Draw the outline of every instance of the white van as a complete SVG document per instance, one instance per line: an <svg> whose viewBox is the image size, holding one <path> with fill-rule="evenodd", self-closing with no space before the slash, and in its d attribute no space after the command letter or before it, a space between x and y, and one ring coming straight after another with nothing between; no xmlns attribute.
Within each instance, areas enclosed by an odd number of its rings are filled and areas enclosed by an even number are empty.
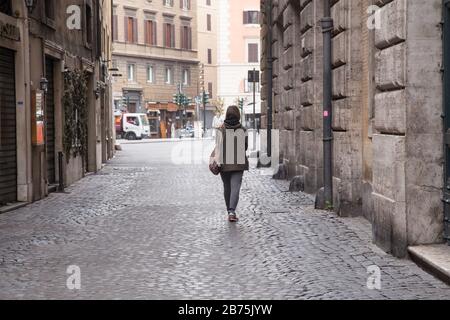
<svg viewBox="0 0 450 320"><path fill-rule="evenodd" d="M140 140L146 137L150 137L150 127L147 115L143 113L125 113L121 115L120 124L120 128L117 128L118 132L117 133L123 138L129 140Z"/></svg>

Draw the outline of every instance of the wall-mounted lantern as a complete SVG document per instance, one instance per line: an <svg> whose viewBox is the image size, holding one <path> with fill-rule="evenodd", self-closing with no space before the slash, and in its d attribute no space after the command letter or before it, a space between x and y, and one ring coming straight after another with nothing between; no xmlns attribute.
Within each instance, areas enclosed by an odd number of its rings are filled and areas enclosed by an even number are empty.
<svg viewBox="0 0 450 320"><path fill-rule="evenodd" d="M25 0L25 4L28 9L29 13L33 13L31 12L33 11L36 4L36 0Z"/></svg>
<svg viewBox="0 0 450 320"><path fill-rule="evenodd" d="M45 93L49 92L48 91L48 83L49 83L47 79L44 77L42 77L40 81L40 89Z"/></svg>

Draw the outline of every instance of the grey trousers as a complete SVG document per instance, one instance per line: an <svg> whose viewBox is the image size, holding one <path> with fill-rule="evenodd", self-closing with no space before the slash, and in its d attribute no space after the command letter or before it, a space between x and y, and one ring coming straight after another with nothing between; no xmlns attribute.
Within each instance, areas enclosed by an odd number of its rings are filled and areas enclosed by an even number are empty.
<svg viewBox="0 0 450 320"><path fill-rule="evenodd" d="M242 171L238 171L234 172L222 172L221 175L224 187L224 195L227 208L229 213L235 213L239 200L240 191L244 172Z"/></svg>

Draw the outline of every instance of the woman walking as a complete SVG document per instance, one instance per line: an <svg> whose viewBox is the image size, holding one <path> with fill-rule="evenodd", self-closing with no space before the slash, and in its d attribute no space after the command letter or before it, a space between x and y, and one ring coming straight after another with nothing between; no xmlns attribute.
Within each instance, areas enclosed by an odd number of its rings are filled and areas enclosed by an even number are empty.
<svg viewBox="0 0 450 320"><path fill-rule="evenodd" d="M246 153L248 146L248 139L247 132L240 122L241 118L240 110L235 106L230 106L227 110L224 124L217 130L216 141L216 146L213 155L214 159L220 168L220 174L223 182L224 190L224 196L228 214L228 218L230 222L237 222L238 218L236 213L244 171L249 170L249 165Z"/></svg>

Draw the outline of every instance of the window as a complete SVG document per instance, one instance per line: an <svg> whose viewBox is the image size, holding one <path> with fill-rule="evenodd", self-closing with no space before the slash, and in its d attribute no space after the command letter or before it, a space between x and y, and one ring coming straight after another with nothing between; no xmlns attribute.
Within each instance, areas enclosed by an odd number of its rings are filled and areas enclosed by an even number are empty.
<svg viewBox="0 0 450 320"><path fill-rule="evenodd" d="M186 86L190 85L190 74L189 69L183 69L182 76L182 82L184 86Z"/></svg>
<svg viewBox="0 0 450 320"><path fill-rule="evenodd" d="M172 84L173 78L172 76L173 72L171 67L166 67L165 70L165 83L168 84Z"/></svg>
<svg viewBox="0 0 450 320"><path fill-rule="evenodd" d="M181 29L181 47L182 49L191 50L192 48L192 31L191 27L187 26L182 26Z"/></svg>
<svg viewBox="0 0 450 320"><path fill-rule="evenodd" d="M163 5L166 6L173 7L173 0L163 0Z"/></svg>
<svg viewBox="0 0 450 320"><path fill-rule="evenodd" d="M207 31L211 31L212 30L211 21L211 15L209 14L207 14Z"/></svg>
<svg viewBox="0 0 450 320"><path fill-rule="evenodd" d="M6 0L4 1L0 1L0 12L11 16L12 14L12 7L11 0Z"/></svg>
<svg viewBox="0 0 450 320"><path fill-rule="evenodd" d="M211 6L211 0L206 0L206 5Z"/></svg>
<svg viewBox="0 0 450 320"><path fill-rule="evenodd" d="M114 7L113 10L113 25L112 27L113 41L118 41L118 15L117 17L116 7Z"/></svg>
<svg viewBox="0 0 450 320"><path fill-rule="evenodd" d="M47 19L55 20L54 19L54 7L53 0L45 0L44 6L45 11L45 15ZM87 16L86 17L87 19Z"/></svg>
<svg viewBox="0 0 450 320"><path fill-rule="evenodd" d="M174 48L175 46L175 25L171 23L164 23L164 31L163 29L164 37L164 46L167 47Z"/></svg>
<svg viewBox="0 0 450 320"><path fill-rule="evenodd" d="M208 88L209 98L212 99L213 97L213 83L211 82L208 83Z"/></svg>
<svg viewBox="0 0 450 320"><path fill-rule="evenodd" d="M86 4L85 8L86 26L86 40L87 44L91 44L92 42L93 31L92 24L92 10L90 6L91 5Z"/></svg>
<svg viewBox="0 0 450 320"><path fill-rule="evenodd" d="M150 45L157 45L157 25L156 21L149 20L145 20L147 21L144 21L145 33L145 44Z"/></svg>
<svg viewBox="0 0 450 320"><path fill-rule="evenodd" d="M135 82L136 70L136 65L134 64L128 64L127 69L127 74L129 83L130 82Z"/></svg>
<svg viewBox="0 0 450 320"><path fill-rule="evenodd" d="M244 11L243 14L243 23L246 24L259 24L259 11Z"/></svg>
<svg viewBox="0 0 450 320"><path fill-rule="evenodd" d="M137 43L138 41L138 37L137 20L135 17L131 16L126 16L124 21L125 25L125 41L128 43Z"/></svg>
<svg viewBox="0 0 450 320"><path fill-rule="evenodd" d="M190 0L180 0L180 8L184 9L185 10L190 10L191 5Z"/></svg>
<svg viewBox="0 0 450 320"><path fill-rule="evenodd" d="M212 64L212 49L208 49L207 54L208 64Z"/></svg>
<svg viewBox="0 0 450 320"><path fill-rule="evenodd" d="M154 82L154 70L153 66L149 66L151 65L147 66L147 82L152 83Z"/></svg>
<svg viewBox="0 0 450 320"><path fill-rule="evenodd" d="M258 63L259 61L259 48L258 43L248 43L248 62L251 63Z"/></svg>

